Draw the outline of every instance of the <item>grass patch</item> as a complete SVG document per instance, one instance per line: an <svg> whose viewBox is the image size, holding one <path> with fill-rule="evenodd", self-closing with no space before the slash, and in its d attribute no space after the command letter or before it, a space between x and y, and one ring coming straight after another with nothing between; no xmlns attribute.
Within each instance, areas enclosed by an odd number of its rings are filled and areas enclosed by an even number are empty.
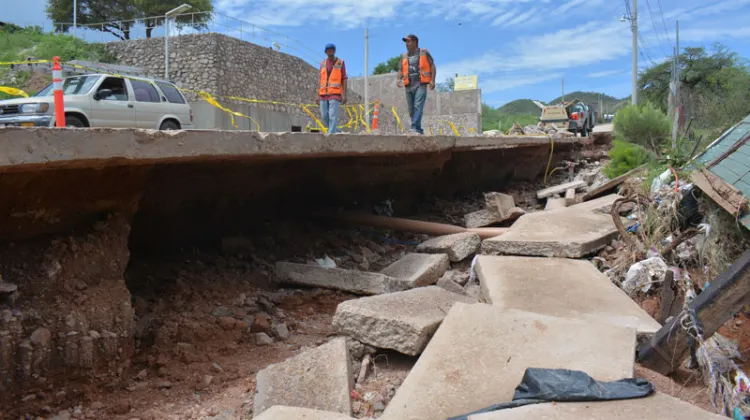
<svg viewBox="0 0 750 420"><path fill-rule="evenodd" d="M108 51L104 44L92 44L68 35L42 32L39 27L30 27L26 28L11 28L11 30L0 30L0 62L24 61L28 58L39 60L50 60L55 56L59 56L62 61L82 60L106 63L116 63L116 56ZM31 73L22 71L13 71L8 67L0 66L0 85L21 89L30 94L35 93L28 91L27 85ZM0 100L14 98L11 96L0 92Z"/></svg>

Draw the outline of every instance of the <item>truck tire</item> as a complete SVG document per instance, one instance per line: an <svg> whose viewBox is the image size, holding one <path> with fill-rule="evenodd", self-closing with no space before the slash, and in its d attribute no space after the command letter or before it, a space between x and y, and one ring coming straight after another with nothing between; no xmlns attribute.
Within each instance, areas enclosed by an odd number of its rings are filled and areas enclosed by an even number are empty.
<svg viewBox="0 0 750 420"><path fill-rule="evenodd" d="M181 128L179 126L175 121L171 120L166 120L161 124L160 129L161 130L165 131L178 130Z"/></svg>
<svg viewBox="0 0 750 420"><path fill-rule="evenodd" d="M71 115L67 115L66 117L65 115L65 123L66 127L78 127L83 128L87 126L84 123L79 117Z"/></svg>

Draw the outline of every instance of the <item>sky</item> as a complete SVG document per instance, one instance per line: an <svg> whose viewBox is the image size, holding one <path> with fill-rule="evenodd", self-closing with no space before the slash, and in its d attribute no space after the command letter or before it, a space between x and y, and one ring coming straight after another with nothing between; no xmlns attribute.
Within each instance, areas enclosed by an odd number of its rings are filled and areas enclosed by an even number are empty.
<svg viewBox="0 0 750 420"><path fill-rule="evenodd" d="M601 92L620 98L630 95L632 71L632 37L630 21L621 19L633 5L631 0L253 0L214 0L215 11L219 14L210 29L269 46L275 41L279 49L314 63L324 57L323 48L326 43L336 43L338 56L345 60L350 77L365 73L365 28L369 29L369 69L404 51L403 36L413 33L419 36L420 47L428 49L435 59L439 82L452 75L477 75L484 102L496 106L522 97L547 101L559 96L564 88L567 93L578 90ZM679 20L680 47L711 46L719 42L742 56L750 58L750 0L638 0L639 47L638 52L639 69L669 59L675 44L675 22ZM12 7L16 0L0 0L1 20L26 25L53 26L44 13L46 0L24 0L24 9ZM113 38L99 32L80 31L89 41L105 41ZM173 34L189 32L173 30ZM136 30L134 36L144 36Z"/></svg>

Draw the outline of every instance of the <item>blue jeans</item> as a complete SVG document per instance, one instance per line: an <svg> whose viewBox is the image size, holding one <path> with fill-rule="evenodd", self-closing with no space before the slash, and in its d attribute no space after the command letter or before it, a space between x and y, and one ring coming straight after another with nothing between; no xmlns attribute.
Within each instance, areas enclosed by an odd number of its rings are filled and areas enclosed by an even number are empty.
<svg viewBox="0 0 750 420"><path fill-rule="evenodd" d="M339 111L340 101L336 99L329 100L321 100L320 105L321 121L328 130L328 134L334 134L338 132L338 125Z"/></svg>
<svg viewBox="0 0 750 420"><path fill-rule="evenodd" d="M421 125L423 114L423 110L427 95L427 85L423 84L420 84L414 87L406 86L406 98L409 114L411 118L411 129L421 134L425 134Z"/></svg>

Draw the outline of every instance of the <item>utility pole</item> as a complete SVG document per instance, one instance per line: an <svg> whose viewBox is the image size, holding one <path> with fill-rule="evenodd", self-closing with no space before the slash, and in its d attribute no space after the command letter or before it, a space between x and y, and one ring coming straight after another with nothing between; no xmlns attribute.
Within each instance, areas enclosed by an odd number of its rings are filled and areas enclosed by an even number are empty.
<svg viewBox="0 0 750 420"><path fill-rule="evenodd" d="M638 37L637 15L638 17L637 0L633 0L632 15L631 21L632 25L632 97L632 105L637 105L637 78L638 74L637 70L638 40L637 35Z"/></svg>
<svg viewBox="0 0 750 420"><path fill-rule="evenodd" d="M680 54L679 33L679 21L676 21L676 43L675 66L675 102L677 106L677 109L679 109L679 99L680 77L679 78L680 71L679 67L680 65L679 58Z"/></svg>
<svg viewBox="0 0 750 420"><path fill-rule="evenodd" d="M679 128L680 114L681 105L679 98L679 87L680 83L679 74L679 57L680 53L679 40L679 21L676 21L676 41L674 67L674 101L673 107L674 111L672 133L672 149L677 150L677 140Z"/></svg>
<svg viewBox="0 0 750 420"><path fill-rule="evenodd" d="M77 0L73 0L73 34L74 38L77 38Z"/></svg>
<svg viewBox="0 0 750 420"><path fill-rule="evenodd" d="M370 125L369 106L369 91L368 81L369 65L369 33L368 28L365 28L365 51L364 64L365 68L364 85L364 97L365 107L364 105L367 127L371 126Z"/></svg>
<svg viewBox="0 0 750 420"><path fill-rule="evenodd" d="M562 78L561 93L561 103L564 103L565 101L565 91L564 82L564 78Z"/></svg>

